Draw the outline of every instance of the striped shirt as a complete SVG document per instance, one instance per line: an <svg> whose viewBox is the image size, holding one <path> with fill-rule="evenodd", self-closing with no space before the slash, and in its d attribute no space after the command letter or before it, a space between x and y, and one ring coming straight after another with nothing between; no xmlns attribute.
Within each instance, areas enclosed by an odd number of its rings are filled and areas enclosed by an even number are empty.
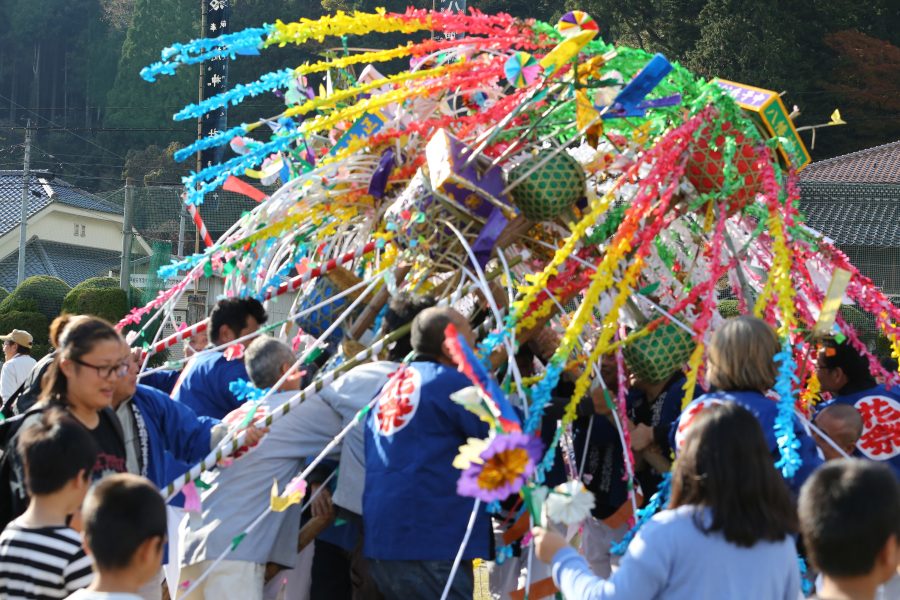
<svg viewBox="0 0 900 600"><path fill-rule="evenodd" d="M0 534L0 598L11 600L44 600L63 599L77 590L89 585L93 577L90 557L82 550L80 535L68 527L25 528L13 520Z"/></svg>

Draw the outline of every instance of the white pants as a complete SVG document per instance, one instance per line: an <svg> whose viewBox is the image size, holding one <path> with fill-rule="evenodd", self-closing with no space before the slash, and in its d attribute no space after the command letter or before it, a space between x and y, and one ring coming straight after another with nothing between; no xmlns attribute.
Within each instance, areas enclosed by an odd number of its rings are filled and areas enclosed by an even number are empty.
<svg viewBox="0 0 900 600"><path fill-rule="evenodd" d="M251 562L222 560L188 597L183 595L183 591L208 570L213 561L204 561L181 568L181 580L179 586L179 600L223 600L232 598L243 600L262 600L265 569L265 565Z"/></svg>
<svg viewBox="0 0 900 600"><path fill-rule="evenodd" d="M489 579L489 589L492 600L510 600L510 593L524 587L526 582L529 548L524 548L520 557L513 556L508 558L501 564L494 562L486 561L485 565L488 571ZM551 566L538 559L536 555L532 557L530 584L534 583L551 576ZM494 522L494 534L497 547L504 545L503 538L503 533L498 524Z"/></svg>
<svg viewBox="0 0 900 600"><path fill-rule="evenodd" d="M603 578L610 578L614 566L618 566L619 557L612 555L610 549L613 544L622 540L629 529L627 524L614 529L606 525L600 520L590 517L584 521L584 526L582 544L582 553L589 564L593 573L597 576Z"/></svg>

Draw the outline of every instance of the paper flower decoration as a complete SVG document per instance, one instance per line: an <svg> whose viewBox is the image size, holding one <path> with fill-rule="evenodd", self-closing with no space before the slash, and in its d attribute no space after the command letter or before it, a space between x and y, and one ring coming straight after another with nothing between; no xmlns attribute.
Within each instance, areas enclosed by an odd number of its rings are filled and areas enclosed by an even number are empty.
<svg viewBox="0 0 900 600"><path fill-rule="evenodd" d="M457 493L462 496L478 498L485 502L500 500L518 492L534 471L536 463L541 459L541 444L538 438L520 433L513 433L496 436L469 467L465 469L457 483Z"/></svg>
<svg viewBox="0 0 900 600"><path fill-rule="evenodd" d="M581 482L572 480L557 486L548 496L544 503L544 508L547 518L551 521L568 525L574 525L580 523L591 515L591 511L595 505L594 495L586 489Z"/></svg>
<svg viewBox="0 0 900 600"><path fill-rule="evenodd" d="M526 52L516 52L509 57L504 66L504 72L507 79L511 85L517 88L521 88L529 86L538 78L542 71L540 64L532 55Z"/></svg>
<svg viewBox="0 0 900 600"><path fill-rule="evenodd" d="M482 420L492 425L494 424L494 419L486 405L477 387L470 386L450 394L451 400L476 415Z"/></svg>
<svg viewBox="0 0 900 600"><path fill-rule="evenodd" d="M467 443L459 448L459 453L452 463L455 468L462 470L467 469L474 464L475 465L484 464L480 456L487 447L490 441L476 438L468 438Z"/></svg>

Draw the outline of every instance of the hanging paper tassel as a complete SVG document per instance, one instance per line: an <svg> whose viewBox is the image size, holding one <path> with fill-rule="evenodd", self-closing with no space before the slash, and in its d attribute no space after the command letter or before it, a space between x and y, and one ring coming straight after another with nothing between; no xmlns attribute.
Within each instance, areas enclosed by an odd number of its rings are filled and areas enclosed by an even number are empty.
<svg viewBox="0 0 900 600"><path fill-rule="evenodd" d="M635 524L626 534L622 541L612 545L610 550L612 554L620 556L626 552L628 546L642 526L656 513L668 504L671 491L672 470L664 474L657 491L651 498L647 505L637 511Z"/></svg>
<svg viewBox="0 0 900 600"><path fill-rule="evenodd" d="M774 430L780 455L780 459L775 464L776 468L780 469L785 479L790 479L799 469L802 464L798 451L800 444L794 428L794 397L793 387L797 380L795 372L795 364L790 344L785 337L782 346L782 350L775 356L775 360L778 365L778 375L773 389L779 395L778 406L778 413L775 419Z"/></svg>

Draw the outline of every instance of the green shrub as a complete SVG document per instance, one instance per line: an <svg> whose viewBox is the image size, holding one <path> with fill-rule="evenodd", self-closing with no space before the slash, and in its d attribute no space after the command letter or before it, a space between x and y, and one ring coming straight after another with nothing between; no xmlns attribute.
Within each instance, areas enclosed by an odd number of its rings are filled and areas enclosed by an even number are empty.
<svg viewBox="0 0 900 600"><path fill-rule="evenodd" d="M726 299L719 302L718 307L718 311L723 318L732 318L740 316L739 305L737 299Z"/></svg>
<svg viewBox="0 0 900 600"><path fill-rule="evenodd" d="M58 278L47 276L33 276L28 278L13 290L0 304L0 315L15 309L21 310L23 301L31 300L35 303L37 311L45 316L49 322L60 314L64 299L71 289L65 282Z"/></svg>
<svg viewBox="0 0 900 600"><path fill-rule="evenodd" d="M76 286L66 297L62 306L62 311L66 313L83 314L100 317L114 324L122 318L129 310L127 299L125 291L119 288L104 287L96 288L85 287L80 289Z"/></svg>
<svg viewBox="0 0 900 600"><path fill-rule="evenodd" d="M120 288L120 283L119 279L110 277L95 277L86 280L75 286L72 290L93 289L103 289ZM131 299L131 308L144 305L141 290L131 285L130 289Z"/></svg>
<svg viewBox="0 0 900 600"><path fill-rule="evenodd" d="M35 359L39 359L49 352L49 321L45 315L36 311L22 311L14 310L0 315L0 335L4 335L15 329L25 330L33 336L33 345L31 354Z"/></svg>
<svg viewBox="0 0 900 600"><path fill-rule="evenodd" d="M0 287L0 302L6 298L10 293L6 288Z"/></svg>

